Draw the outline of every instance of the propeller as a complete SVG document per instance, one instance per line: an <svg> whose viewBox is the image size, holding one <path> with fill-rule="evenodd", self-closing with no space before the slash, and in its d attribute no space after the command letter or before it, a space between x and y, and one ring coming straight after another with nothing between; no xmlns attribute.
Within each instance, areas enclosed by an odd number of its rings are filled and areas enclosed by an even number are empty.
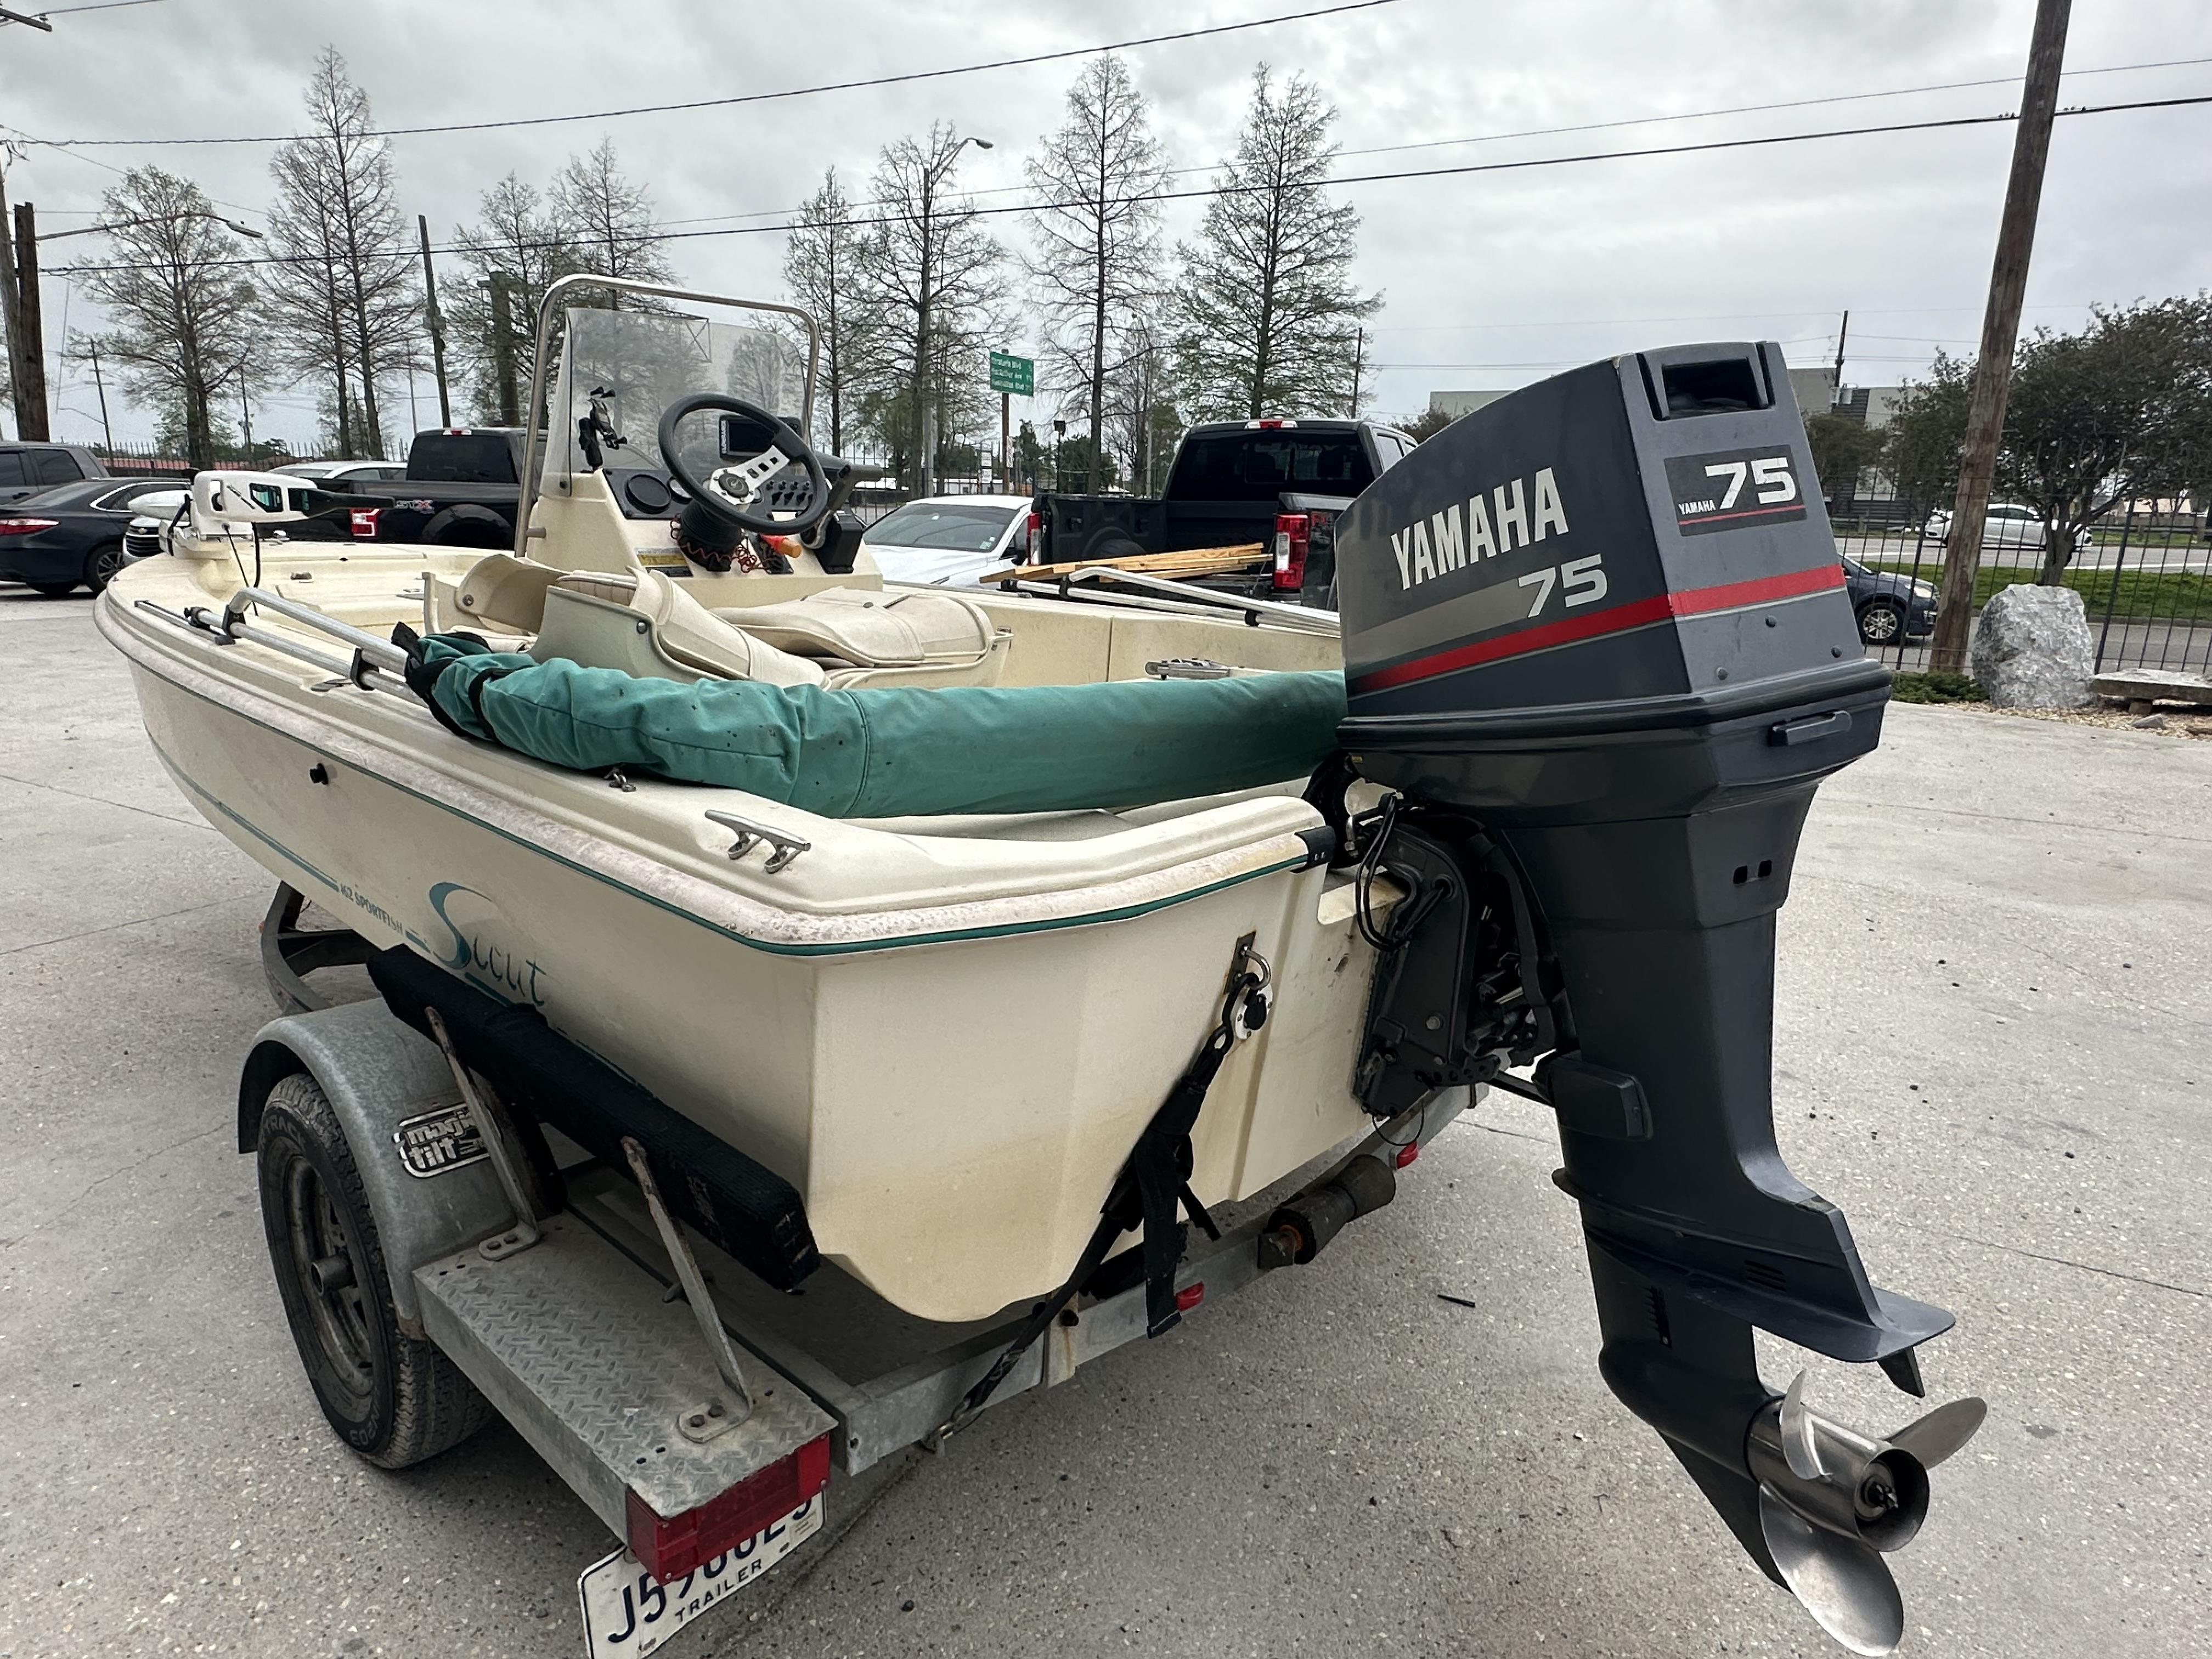
<svg viewBox="0 0 2212 1659"><path fill-rule="evenodd" d="M1783 1396L1754 1419L1748 1443L1749 1462L1759 1484L1759 1518L1762 1537L1783 1580L1825 1631L1855 1654L1878 1657L1893 1651L1905 1633L1903 1601L1894 1578L1881 1556L1910 1543L1926 1516L1929 1492L1927 1471L1965 1446L1986 1419L1986 1403L1971 1396L1942 1406L1882 1440L1869 1438L1811 1410L1803 1401L1806 1373L1800 1371Z"/></svg>

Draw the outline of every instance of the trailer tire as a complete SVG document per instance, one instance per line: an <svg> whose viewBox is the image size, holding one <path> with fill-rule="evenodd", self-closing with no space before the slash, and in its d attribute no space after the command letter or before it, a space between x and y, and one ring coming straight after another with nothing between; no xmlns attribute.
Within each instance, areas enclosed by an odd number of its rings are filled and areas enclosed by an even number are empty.
<svg viewBox="0 0 2212 1659"><path fill-rule="evenodd" d="M264 1230L286 1318L319 1405L332 1428L368 1461L393 1470L420 1462L458 1444L489 1420L492 1408L458 1367L432 1343L399 1330L380 1240L350 1147L334 1109L313 1075L299 1071L272 1085L262 1111L257 1140L257 1164Z"/></svg>

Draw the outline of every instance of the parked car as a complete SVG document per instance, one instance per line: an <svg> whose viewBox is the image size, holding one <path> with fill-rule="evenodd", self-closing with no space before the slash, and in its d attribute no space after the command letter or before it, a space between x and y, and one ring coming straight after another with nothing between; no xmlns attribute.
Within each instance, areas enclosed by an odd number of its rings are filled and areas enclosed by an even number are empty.
<svg viewBox="0 0 2212 1659"><path fill-rule="evenodd" d="M355 459L351 460L313 460L296 462L273 469L281 473L305 477L325 484L335 480L358 480L368 482L392 482L405 478L408 465L404 461L388 459Z"/></svg>
<svg viewBox="0 0 2212 1659"><path fill-rule="evenodd" d="M189 490L173 487L161 487L134 498L131 516L124 535L124 546L126 565L162 551L166 532L189 496Z"/></svg>
<svg viewBox="0 0 2212 1659"><path fill-rule="evenodd" d="M2045 521L2035 509L2020 503L1992 502L1985 511L1984 546L2041 549L2045 544ZM1948 543L1954 516L1950 509L1938 509L1930 514L1923 529L1929 539ZM2075 542L2077 553L2088 548L2092 538L2087 527L2075 531Z"/></svg>
<svg viewBox="0 0 2212 1659"><path fill-rule="evenodd" d="M0 579L22 581L44 595L59 598L82 584L96 594L128 562L124 539L141 501L163 493L181 500L172 483L158 479L119 480L100 477L48 489L13 502L0 511Z"/></svg>
<svg viewBox="0 0 2212 1659"><path fill-rule="evenodd" d="M1334 521L1360 493L1416 446L1411 435L1372 422L1302 418L1261 418L1194 426L1184 433L1159 498L1043 493L1030 516L1030 559L1039 564L1255 543L1273 552L1272 568L1261 557L1250 571L1190 579L1203 586L1325 608L1335 605Z"/></svg>
<svg viewBox="0 0 2212 1659"><path fill-rule="evenodd" d="M971 585L980 574L1022 558L1031 498L1024 495L978 495L922 497L902 504L867 528L862 539L886 580L925 585Z"/></svg>
<svg viewBox="0 0 2212 1659"><path fill-rule="evenodd" d="M56 443L0 441L0 503L10 503L62 485L112 477L92 451L81 446Z"/></svg>
<svg viewBox="0 0 2212 1659"><path fill-rule="evenodd" d="M1926 581L1893 573L1875 571L1845 556L1841 561L1863 642L1881 646L1927 636L1933 632L1938 597L1938 588Z"/></svg>

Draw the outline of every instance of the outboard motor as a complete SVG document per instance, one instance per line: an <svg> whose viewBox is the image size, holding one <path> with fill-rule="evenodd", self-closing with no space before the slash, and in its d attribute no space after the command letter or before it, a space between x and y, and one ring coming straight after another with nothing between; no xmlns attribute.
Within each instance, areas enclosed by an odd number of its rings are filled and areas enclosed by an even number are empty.
<svg viewBox="0 0 2212 1659"><path fill-rule="evenodd" d="M1916 1349L1953 1323L1948 1312L1871 1285L1841 1212L1790 1176L1775 1143L1770 1086L1775 932L1803 820L1821 779L1875 746L1888 690L1887 670L1864 658L1781 353L1773 343L1674 347L1592 364L1519 391L1454 422L1378 480L1339 521L1339 582L1350 706L1340 738L1357 773L1394 793L1352 828L1362 868L1361 925L1382 949L1357 1087L1372 1111L1394 1114L1442 1085L1488 1080L1535 1094L1557 1111L1565 1162L1557 1182L1580 1204L1603 1335L1601 1370L1626 1406L1657 1430L1755 1560L1853 1651L1887 1653L1903 1635L1902 1602L1881 1554L1909 1540L1926 1509L1928 1467L1966 1443L1984 1416L1980 1401L1959 1401L1884 1441L1832 1424L1761 1381L1753 1356L1753 1326L1839 1361L1879 1363L1898 1387L1923 1395ZM1534 1060L1534 1086L1501 1072Z"/></svg>

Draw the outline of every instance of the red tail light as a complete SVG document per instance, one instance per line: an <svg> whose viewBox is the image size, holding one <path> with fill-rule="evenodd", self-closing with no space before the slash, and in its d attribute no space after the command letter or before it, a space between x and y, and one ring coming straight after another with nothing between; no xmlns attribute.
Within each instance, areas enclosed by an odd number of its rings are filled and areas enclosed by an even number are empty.
<svg viewBox="0 0 2212 1659"><path fill-rule="evenodd" d="M1273 586L1275 589L1296 591L1303 587L1310 546L1310 519L1306 514L1287 514L1276 516L1273 545L1274 570Z"/></svg>
<svg viewBox="0 0 2212 1659"><path fill-rule="evenodd" d="M58 521L36 518L0 520L0 536L20 536L33 534L56 526Z"/></svg>
<svg viewBox="0 0 2212 1659"><path fill-rule="evenodd" d="M349 527L352 536L356 538L373 538L377 535L381 507L354 508L349 511Z"/></svg>
<svg viewBox="0 0 2212 1659"><path fill-rule="evenodd" d="M1042 552L1042 514L1032 510L1027 516L1026 532L1026 548L1029 560L1033 562L1040 559Z"/></svg>
<svg viewBox="0 0 2212 1659"><path fill-rule="evenodd" d="M820 1492L829 1478L830 1443L824 1434L707 1502L673 1517L661 1517L633 1489L627 1493L628 1542L639 1561L658 1583L665 1583L744 1544Z"/></svg>
<svg viewBox="0 0 2212 1659"><path fill-rule="evenodd" d="M1179 1312L1188 1312L1198 1307L1204 1298L1205 1285L1201 1281L1177 1289L1174 1299L1175 1306Z"/></svg>

